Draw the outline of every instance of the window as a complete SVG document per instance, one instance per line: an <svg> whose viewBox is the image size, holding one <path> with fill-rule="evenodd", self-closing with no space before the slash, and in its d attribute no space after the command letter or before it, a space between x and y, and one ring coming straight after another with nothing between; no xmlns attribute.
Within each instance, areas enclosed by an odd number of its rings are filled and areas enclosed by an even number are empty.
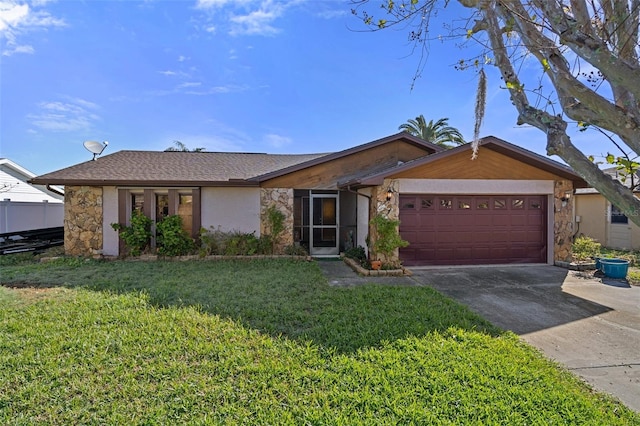
<svg viewBox="0 0 640 426"><path fill-rule="evenodd" d="M404 202L401 207L403 209L415 209L415 202L413 201L406 201L408 202Z"/></svg>
<svg viewBox="0 0 640 426"><path fill-rule="evenodd" d="M469 200L458 200L458 209L471 209L471 206Z"/></svg>
<svg viewBox="0 0 640 426"><path fill-rule="evenodd" d="M193 198L192 194L184 194L180 193L182 194L178 194L178 208L177 213L182 219L182 226L185 231L190 235L192 234L193 226Z"/></svg>
<svg viewBox="0 0 640 426"><path fill-rule="evenodd" d="M440 208L443 209L451 209L453 204L451 199L440 199Z"/></svg>
<svg viewBox="0 0 640 426"><path fill-rule="evenodd" d="M421 202L421 208L426 209L427 209L431 208L433 204L433 200L431 199L422 199Z"/></svg>
<svg viewBox="0 0 640 426"><path fill-rule="evenodd" d="M179 204L182 205L191 204L193 200L193 198L191 194L179 194Z"/></svg>
<svg viewBox="0 0 640 426"><path fill-rule="evenodd" d="M524 200L522 199L512 199L512 209L523 209L524 207Z"/></svg>
<svg viewBox="0 0 640 426"><path fill-rule="evenodd" d="M494 199L494 209L505 209L506 207L506 200L504 199Z"/></svg>
<svg viewBox="0 0 640 426"><path fill-rule="evenodd" d="M537 210L542 208L542 205L540 201L538 200L530 200L529 208L532 209Z"/></svg>
<svg viewBox="0 0 640 426"><path fill-rule="evenodd" d="M618 208L614 205L612 203L611 208L611 223L614 224L628 224L628 219L626 215Z"/></svg>
<svg viewBox="0 0 640 426"><path fill-rule="evenodd" d="M163 219L169 215L169 198L167 194L156 194L156 222L160 222Z"/></svg>
<svg viewBox="0 0 640 426"><path fill-rule="evenodd" d="M131 207L132 211L138 210L139 211L143 211L144 203L144 194L131 194Z"/></svg>
<svg viewBox="0 0 640 426"><path fill-rule="evenodd" d="M477 200L476 209L482 210L487 209L489 209L489 202L487 199L483 199L481 200Z"/></svg>

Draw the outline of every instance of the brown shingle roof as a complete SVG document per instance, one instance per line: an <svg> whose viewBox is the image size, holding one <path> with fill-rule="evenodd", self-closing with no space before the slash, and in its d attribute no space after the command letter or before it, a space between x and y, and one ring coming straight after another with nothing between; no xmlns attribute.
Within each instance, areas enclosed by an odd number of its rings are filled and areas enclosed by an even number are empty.
<svg viewBox="0 0 640 426"><path fill-rule="evenodd" d="M197 185L201 186L212 185L256 185L243 180L268 173L321 157L328 154L303 154L293 155L246 153L173 152L141 151L120 151L112 154L43 175L33 178L32 183L75 185L153 185L180 186Z"/></svg>

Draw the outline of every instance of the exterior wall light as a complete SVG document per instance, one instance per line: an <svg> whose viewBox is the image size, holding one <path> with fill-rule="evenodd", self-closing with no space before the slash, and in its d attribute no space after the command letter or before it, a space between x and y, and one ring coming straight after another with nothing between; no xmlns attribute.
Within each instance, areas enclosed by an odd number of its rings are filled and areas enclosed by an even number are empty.
<svg viewBox="0 0 640 426"><path fill-rule="evenodd" d="M386 201L390 201L393 195L393 190L390 188L388 188L386 196Z"/></svg>
<svg viewBox="0 0 640 426"><path fill-rule="evenodd" d="M563 197L560 198L563 207L567 205L567 204L570 200L572 195L571 192L565 192L563 196Z"/></svg>

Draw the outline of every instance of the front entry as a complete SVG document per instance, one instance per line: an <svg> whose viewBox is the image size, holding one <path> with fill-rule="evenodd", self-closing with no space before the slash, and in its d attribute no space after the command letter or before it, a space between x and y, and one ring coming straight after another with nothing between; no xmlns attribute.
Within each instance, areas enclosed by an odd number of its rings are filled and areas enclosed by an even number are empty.
<svg viewBox="0 0 640 426"><path fill-rule="evenodd" d="M339 215L339 200L337 194L316 194L312 193L310 207L310 221L311 225L310 240L310 254L313 256L334 256L339 254L339 244L338 233L339 225L338 221Z"/></svg>
<svg viewBox="0 0 640 426"><path fill-rule="evenodd" d="M294 195L294 243L303 246L313 256L338 256L341 249L341 240L345 240L349 234L350 229L341 228L341 225L355 225L350 223L350 216L342 218L340 206L344 197L338 191L322 190L295 190ZM348 197L344 199L347 209L350 205Z"/></svg>

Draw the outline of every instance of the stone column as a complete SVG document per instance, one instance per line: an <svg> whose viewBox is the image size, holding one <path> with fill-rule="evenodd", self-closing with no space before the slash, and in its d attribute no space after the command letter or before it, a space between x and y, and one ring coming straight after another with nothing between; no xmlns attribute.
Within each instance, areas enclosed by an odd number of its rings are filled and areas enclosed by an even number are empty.
<svg viewBox="0 0 640 426"><path fill-rule="evenodd" d="M284 214L284 230L276 242L275 253L282 253L287 246L293 245L293 236L294 218L293 214L294 206L294 191L290 188L261 188L260 206L261 210L260 219L260 231L261 235L270 233L269 228L267 211L271 206L275 206L277 210Z"/></svg>
<svg viewBox="0 0 640 426"><path fill-rule="evenodd" d="M555 181L554 198L554 261L570 262L572 260L573 226L574 205L575 199L573 195L573 182L566 180ZM571 194L571 198L567 201L562 201L566 194Z"/></svg>
<svg viewBox="0 0 640 426"><path fill-rule="evenodd" d="M392 220L398 220L399 216L399 184L397 179L384 179L383 185L372 188L372 201L370 205L371 213L370 218L380 215ZM391 257L387 258L381 253L375 253L373 249L377 236L374 229L369 224L369 247L372 259L377 258L386 263L395 263L399 262L399 252L397 248ZM389 199L387 200L388 195Z"/></svg>
<svg viewBox="0 0 640 426"><path fill-rule="evenodd" d="M83 256L91 256L103 253L103 194L102 187L82 186L65 186L64 230L65 236L64 246L66 255Z"/></svg>

